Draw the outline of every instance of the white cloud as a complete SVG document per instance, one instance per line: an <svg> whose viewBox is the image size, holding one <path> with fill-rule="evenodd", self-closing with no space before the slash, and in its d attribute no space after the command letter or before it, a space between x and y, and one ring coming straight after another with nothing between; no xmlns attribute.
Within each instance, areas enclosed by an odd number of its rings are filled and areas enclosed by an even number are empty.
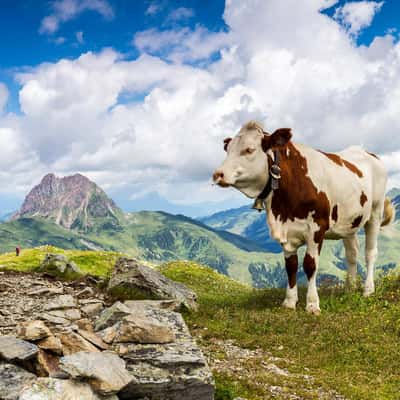
<svg viewBox="0 0 400 400"><path fill-rule="evenodd" d="M350 34L357 36L359 32L363 29L367 27L371 24L374 17L381 9L384 3L383 1L379 2L373 1L354 1L345 3L342 7L338 7L335 12L334 18L341 22L346 28Z"/></svg>
<svg viewBox="0 0 400 400"><path fill-rule="evenodd" d="M166 5L166 1L164 0L159 0L155 1L152 1L147 8L145 14L148 15L153 16L157 14L162 11L165 7Z"/></svg>
<svg viewBox="0 0 400 400"><path fill-rule="evenodd" d="M114 17L114 13L113 9L107 0L56 0L51 3L52 14L47 16L42 19L39 32L45 34L53 34L58 30L61 24L74 18L75 18L85 11L93 11L98 13L106 19L111 19Z"/></svg>
<svg viewBox="0 0 400 400"><path fill-rule="evenodd" d="M19 168L12 176L0 177L0 184L5 185L11 178L27 189L45 172L53 171L61 175L79 171L88 175L106 188L114 191L132 188L132 194L157 191L172 201L196 202L210 200L221 200L240 195L211 186L210 175L223 158L222 139L235 133L243 122L251 118L262 120L269 131L285 125L293 128L295 141L304 142L314 147L334 151L350 145L362 144L370 151L380 154L390 170L392 183L400 181L400 167L396 161L400 152L400 142L392 139L400 130L400 44L389 35L375 39L370 46L357 47L350 32L346 32L336 21L318 11L330 4L323 0L300 2L296 0L278 1L250 0L238 2L230 0L226 4L224 19L229 28L228 32L210 32L204 28L168 30L163 34L155 29L136 34L135 43L142 53L137 60L128 60L110 48L98 53L86 53L75 59L42 64L16 76L21 85L19 97L23 116L3 117L0 123L7 144L15 134L17 146L26 146L19 152L5 144L5 159ZM199 67L198 60L210 60ZM133 100L121 103L121 97ZM14 162L15 153L22 158ZM295 32L287 26L296 26Z"/></svg>
<svg viewBox="0 0 400 400"><path fill-rule="evenodd" d="M195 16L194 10L190 8L180 7L170 12L167 18L167 22L181 22L187 20Z"/></svg>
<svg viewBox="0 0 400 400"><path fill-rule="evenodd" d="M9 93L6 85L0 82L0 116L4 108L7 103L9 95Z"/></svg>
<svg viewBox="0 0 400 400"><path fill-rule="evenodd" d="M137 33L134 38L133 43L140 51L159 56L168 60L176 62L190 62L202 60L206 60L216 52L218 52L228 45L229 36L224 32L211 32L202 26L198 26L193 30L186 28L180 28L168 30L159 30L154 28Z"/></svg>

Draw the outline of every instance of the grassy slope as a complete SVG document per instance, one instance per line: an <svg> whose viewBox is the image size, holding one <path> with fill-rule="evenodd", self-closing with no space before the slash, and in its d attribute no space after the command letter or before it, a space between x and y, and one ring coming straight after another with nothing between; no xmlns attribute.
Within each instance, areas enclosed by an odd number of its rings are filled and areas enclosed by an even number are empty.
<svg viewBox="0 0 400 400"><path fill-rule="evenodd" d="M51 246L46 246L30 249L23 249L20 256L16 257L14 252L0 254L0 269L5 270L12 270L25 272L29 272L35 270L43 260L46 253L51 253L64 254L71 260L75 262L84 273L103 277L107 277L110 273L115 262L121 254L113 252L82 250L65 250Z"/></svg>
<svg viewBox="0 0 400 400"><path fill-rule="evenodd" d="M252 348L261 347L276 356L288 358L294 362L288 369L293 373L304 373L304 369L308 367L308 373L316 378L315 385L336 390L351 400L397 400L400 388L399 370L400 366L400 303L400 278L386 279L378 288L378 294L366 300L359 294L346 294L340 289L320 289L322 313L320 317L310 316L304 312L305 292L301 292L299 309L295 312L281 309L280 305L284 296L284 290L278 289L254 290L230 280L206 268L202 268L190 263L177 263L166 264L161 270L168 276L193 288L199 294L200 308L198 312L185 316L191 328L207 342L212 338L233 339L240 346ZM244 376L218 376L220 399L233 399L235 395L255 400L270 398L264 390ZM262 377L271 385L279 385L278 377L263 373ZM313 394L304 392L302 396L306 399L318 398ZM254 364L253 369L260 368ZM297 390L295 385L291 390Z"/></svg>
<svg viewBox="0 0 400 400"><path fill-rule="evenodd" d="M351 400L393 400L398 398L400 383L398 372L400 368L400 278L387 278L379 284L377 295L366 300L359 294L346 294L339 288L320 288L322 314L319 318L304 313L305 292L301 291L299 308L297 312L281 309L280 305L284 296L284 289L254 290L208 268L189 262L171 262L160 267L161 271L170 278L185 283L197 292L200 305L197 313L187 313L185 317L193 333L207 346L213 338L227 340L232 339L240 346L248 348L261 348L283 359L294 361L288 366L277 364L288 369L293 374L310 374L317 380L312 384L315 390L301 391L301 382L295 380L282 382L283 377L266 373L262 365L249 363L246 367L252 371L252 380L245 374L217 374L218 387L217 400L232 400L236 395L255 400L271 398L254 380L254 375L266 385L285 385L290 392L296 392L306 399L316 399L315 391L320 387L334 389ZM24 250L18 259L13 253L0 254L0 267L23 271L33 271L47 252L63 253L75 261L84 272L107 277L119 253L65 250L44 246L36 249Z"/></svg>

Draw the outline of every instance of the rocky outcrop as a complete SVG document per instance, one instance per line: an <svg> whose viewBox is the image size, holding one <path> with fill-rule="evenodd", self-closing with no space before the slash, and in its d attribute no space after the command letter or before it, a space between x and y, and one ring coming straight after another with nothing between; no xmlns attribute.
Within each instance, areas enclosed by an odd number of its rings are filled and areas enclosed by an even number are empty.
<svg viewBox="0 0 400 400"><path fill-rule="evenodd" d="M151 400L212 400L214 391L213 378L204 356L191 336L182 316L174 310L182 304L173 300L133 300L122 302L110 303L96 287L84 282L69 282L43 277L39 280L33 275L0 272L2 281L0 301L0 399L41 400L75 399L88 400L146 399ZM87 310L87 305L97 306ZM78 314L82 317L76 320Z"/></svg>
<svg viewBox="0 0 400 400"><path fill-rule="evenodd" d="M80 174L59 178L50 173L43 177L42 181L29 192L24 201L20 210L11 219L17 219L23 217L40 217L48 219L68 229L76 229L84 231L88 231L96 225L96 219L102 219L104 223L107 221L110 227L119 225L119 219L122 214L122 212L100 187L86 177Z"/></svg>
<svg viewBox="0 0 400 400"><path fill-rule="evenodd" d="M47 254L39 267L39 272L44 272L50 275L58 277L64 277L69 278L78 276L83 274L82 272L76 264L68 259L65 255L61 254Z"/></svg>
<svg viewBox="0 0 400 400"><path fill-rule="evenodd" d="M140 297L144 299L152 298L153 299L173 299L177 301L183 306L189 309L197 309L196 294L184 285L174 281L166 277L154 269L141 264L137 261L133 259L123 257L118 260L115 265L109 282L108 289L111 293L131 294L136 298Z"/></svg>

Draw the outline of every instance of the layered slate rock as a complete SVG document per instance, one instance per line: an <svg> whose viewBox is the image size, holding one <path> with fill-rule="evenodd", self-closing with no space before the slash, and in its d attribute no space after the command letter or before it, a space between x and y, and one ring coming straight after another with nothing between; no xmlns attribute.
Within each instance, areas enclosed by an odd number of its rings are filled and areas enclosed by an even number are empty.
<svg viewBox="0 0 400 400"><path fill-rule="evenodd" d="M34 340L32 341L43 339L49 337L51 333L48 327L44 323L43 321L39 320L35 320L33 321L27 321L22 323L18 325L17 330L17 334L19 338L27 340Z"/></svg>
<svg viewBox="0 0 400 400"><path fill-rule="evenodd" d="M34 357L38 352L38 348L36 345L18 338L14 336L0 336L0 357L8 361L25 361L30 359Z"/></svg>
<svg viewBox="0 0 400 400"><path fill-rule="evenodd" d="M64 400L68 399L75 400L118 400L117 395L103 396L96 393L89 384L74 380L47 378L39 378L33 382L23 389L23 390L17 400Z"/></svg>
<svg viewBox="0 0 400 400"><path fill-rule="evenodd" d="M125 367L125 362L114 352L105 351L101 353L79 352L62 358L60 366L62 370L69 374L72 378L82 378L90 383L91 386L99 393L103 395L108 395L117 393L134 380L133 376L129 374Z"/></svg>
<svg viewBox="0 0 400 400"><path fill-rule="evenodd" d="M175 312L163 310L156 308L148 308L146 312L147 316L158 321L171 329L175 335L175 342L165 344L138 344L114 343L114 348L126 362L128 371L136 378L128 386L119 393L119 398L128 400L135 398L147 397L152 400L212 400L214 392L214 382L211 372L201 351L191 336L187 327L181 315Z"/></svg>
<svg viewBox="0 0 400 400"><path fill-rule="evenodd" d="M60 277L69 277L67 278L76 277L82 275L82 272L76 264L68 259L65 255L61 254L50 254L52 253L46 255L44 259L39 268L39 272L44 272L50 275Z"/></svg>
<svg viewBox="0 0 400 400"><path fill-rule="evenodd" d="M180 302L180 304L189 309L197 309L196 294L191 290L181 283L175 282L166 277L154 269L141 264L134 259L122 257L115 264L110 281L109 280L108 290L113 293L123 292L132 292L136 297L140 297L144 299L174 299Z"/></svg>
<svg viewBox="0 0 400 400"><path fill-rule="evenodd" d="M4 363L0 363L0 399L7 400L17 400L19 394L23 387L32 382L38 378L33 374L28 372L22 368L18 366L12 364Z"/></svg>

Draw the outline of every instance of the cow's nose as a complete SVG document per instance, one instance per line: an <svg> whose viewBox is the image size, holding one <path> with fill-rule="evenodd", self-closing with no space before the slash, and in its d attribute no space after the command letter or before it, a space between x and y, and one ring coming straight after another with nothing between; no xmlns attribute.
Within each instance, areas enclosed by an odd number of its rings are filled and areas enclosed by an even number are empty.
<svg viewBox="0 0 400 400"><path fill-rule="evenodd" d="M213 177L213 181L216 182L223 179L224 177L224 173L221 171L218 170L214 172Z"/></svg>

